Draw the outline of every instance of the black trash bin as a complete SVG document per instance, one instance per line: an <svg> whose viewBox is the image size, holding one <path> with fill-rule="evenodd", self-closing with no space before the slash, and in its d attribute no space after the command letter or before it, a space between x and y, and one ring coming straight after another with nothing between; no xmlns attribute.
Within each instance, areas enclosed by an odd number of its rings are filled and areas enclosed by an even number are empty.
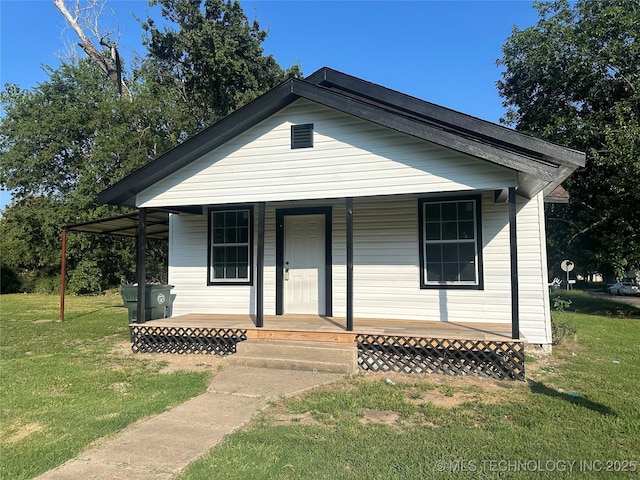
<svg viewBox="0 0 640 480"><path fill-rule="evenodd" d="M151 320L165 318L168 316L168 312L171 302L171 290L174 285L145 284L145 315L142 323ZM138 285L124 285L121 290L121 294L124 304L128 308L129 314L129 323L137 323L137 303Z"/></svg>

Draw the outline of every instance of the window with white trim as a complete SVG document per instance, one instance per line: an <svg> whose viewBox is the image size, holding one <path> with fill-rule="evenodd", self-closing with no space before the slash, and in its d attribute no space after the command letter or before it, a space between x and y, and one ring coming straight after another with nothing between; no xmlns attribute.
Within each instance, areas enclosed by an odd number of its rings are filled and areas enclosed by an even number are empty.
<svg viewBox="0 0 640 480"><path fill-rule="evenodd" d="M251 273L252 243L253 208L249 206L250 207L209 209L209 249L208 284L251 284Z"/></svg>
<svg viewBox="0 0 640 480"><path fill-rule="evenodd" d="M420 218L420 236L421 288L443 287L482 288L482 269L481 234L479 213L480 196L437 199L423 199L419 200Z"/></svg>

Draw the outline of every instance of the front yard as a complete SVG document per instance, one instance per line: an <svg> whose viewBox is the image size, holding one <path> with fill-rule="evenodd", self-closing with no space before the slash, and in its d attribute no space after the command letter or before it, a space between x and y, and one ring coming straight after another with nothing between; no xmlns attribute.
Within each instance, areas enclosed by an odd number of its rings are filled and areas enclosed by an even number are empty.
<svg viewBox="0 0 640 480"><path fill-rule="evenodd" d="M162 358L133 355L127 345L128 337L127 313L119 296L67 297L67 312L64 324L58 321L58 297L50 295L16 295L1 295L0 353L1 357L0 412L0 478L13 480L33 477L54 467L73 457L98 438L111 434L146 416L159 413L205 390L210 375L204 368L174 371Z"/></svg>
<svg viewBox="0 0 640 480"><path fill-rule="evenodd" d="M193 463L181 479L263 479L267 478L326 479L523 478L636 478L640 472L640 310L589 297L579 292L564 293L560 296L572 302L565 312L553 312L562 331L569 334L563 345L555 347L552 357L527 358L527 382L495 381L475 378L365 374L304 396L279 402L256 417L249 427L235 434L200 461Z"/></svg>
<svg viewBox="0 0 640 480"><path fill-rule="evenodd" d="M553 313L567 336L550 357L527 358L527 382L497 381L475 378L363 374L299 397L276 402L199 461L192 464L181 479L344 478L348 479L497 478L539 478L637 478L640 466L640 310L573 292L563 292L560 299L571 300L565 311ZM127 314L118 296L67 297L68 311L66 322L58 323L56 296L6 295L1 297L1 390L0 478L30 478L62 463L102 436L109 435L147 415L155 414L202 392L223 363L217 358L203 355L183 356L132 355L128 348Z"/></svg>

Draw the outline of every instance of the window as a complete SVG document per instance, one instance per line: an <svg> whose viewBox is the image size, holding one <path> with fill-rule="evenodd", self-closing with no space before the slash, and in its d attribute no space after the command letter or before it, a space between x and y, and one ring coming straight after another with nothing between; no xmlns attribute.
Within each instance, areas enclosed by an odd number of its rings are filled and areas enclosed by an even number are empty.
<svg viewBox="0 0 640 480"><path fill-rule="evenodd" d="M301 124L299 125L291 125L291 149L305 148L313 147L313 132L314 124Z"/></svg>
<svg viewBox="0 0 640 480"><path fill-rule="evenodd" d="M420 236L421 288L482 288L482 262L480 218L478 214L480 201L479 195L474 197L435 199L423 199L419 200Z"/></svg>
<svg viewBox="0 0 640 480"><path fill-rule="evenodd" d="M240 208L218 208L209 210L209 251L208 284L251 284L252 246L253 208L249 206Z"/></svg>

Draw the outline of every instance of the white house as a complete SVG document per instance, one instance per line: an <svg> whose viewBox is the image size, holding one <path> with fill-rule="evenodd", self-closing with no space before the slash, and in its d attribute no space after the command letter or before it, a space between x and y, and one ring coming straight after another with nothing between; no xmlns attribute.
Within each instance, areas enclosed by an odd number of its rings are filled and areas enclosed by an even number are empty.
<svg viewBox="0 0 640 480"><path fill-rule="evenodd" d="M99 194L99 202L170 211L169 258L169 283L174 285L173 316L191 313L253 315L259 328L267 315L306 314L346 318L348 331L360 319L412 320L466 323L489 322L511 325L512 337L533 344L550 345L551 336L545 238L544 198L585 161L585 154L528 136L495 124L453 111L324 67L303 80L291 78Z"/></svg>

